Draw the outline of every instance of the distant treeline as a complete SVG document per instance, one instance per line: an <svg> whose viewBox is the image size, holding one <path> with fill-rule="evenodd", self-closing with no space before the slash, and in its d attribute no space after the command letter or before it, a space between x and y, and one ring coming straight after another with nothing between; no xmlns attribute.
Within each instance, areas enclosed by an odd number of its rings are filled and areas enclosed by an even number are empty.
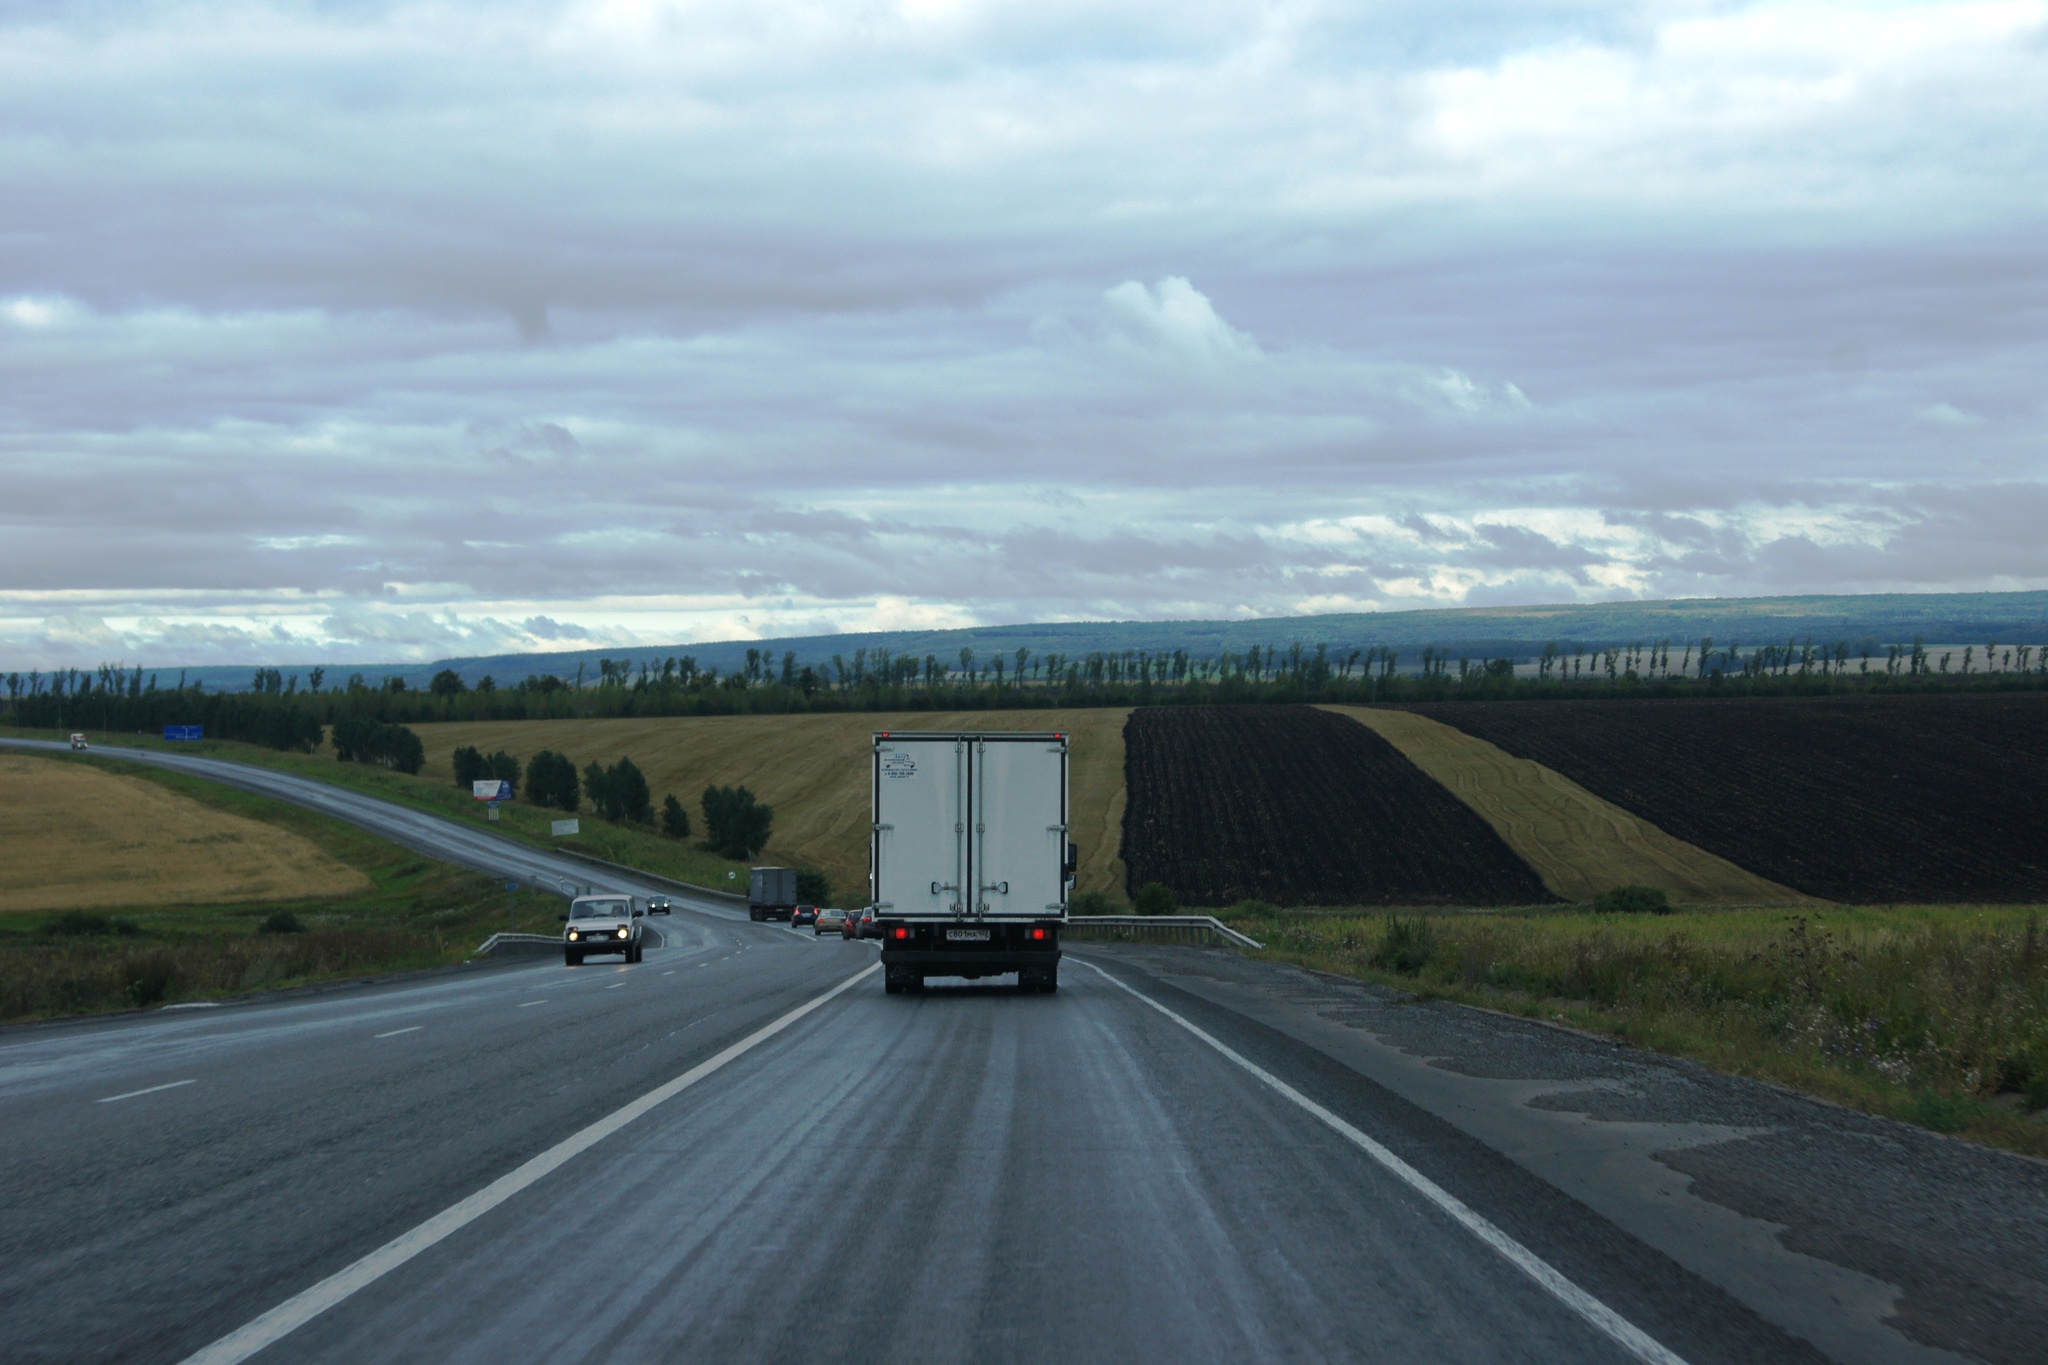
<svg viewBox="0 0 2048 1365"><path fill-rule="evenodd" d="M1299 645L1192 659L1186 651L1035 655L1026 648L982 658L963 648L955 660L894 655L884 648L804 664L792 651L750 650L744 667L729 673L701 668L687 655L635 666L601 659L597 677L534 675L503 687L487 677L472 687L449 669L418 690L397 677L373 681L357 673L333 688L318 667L304 675L257 669L249 692L217 693L123 667L5 674L5 720L21 727L155 731L163 725L205 725L207 736L310 751L321 743L321 727L355 715L391 725L421 722L840 711L913 711L1321 701L1355 703L1515 698L1787 695L2048 688L2048 646L1989 643L1930 651L1924 641L1884 646L1790 640L1751 646L1705 638L1589 650L1569 643L1548 645L1532 663L1459 657L1428 647L1409 657L1388 646Z"/></svg>

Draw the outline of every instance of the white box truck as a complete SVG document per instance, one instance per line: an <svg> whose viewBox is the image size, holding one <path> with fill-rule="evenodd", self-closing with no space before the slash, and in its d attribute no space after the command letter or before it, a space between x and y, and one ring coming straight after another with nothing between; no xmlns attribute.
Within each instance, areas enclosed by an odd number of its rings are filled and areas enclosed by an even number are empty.
<svg viewBox="0 0 2048 1365"><path fill-rule="evenodd" d="M1015 972L1022 991L1056 991L1061 935L1077 853L1068 840L1068 739L1061 732L882 733L873 740L871 887L888 993L919 989L927 976L985 977Z"/></svg>

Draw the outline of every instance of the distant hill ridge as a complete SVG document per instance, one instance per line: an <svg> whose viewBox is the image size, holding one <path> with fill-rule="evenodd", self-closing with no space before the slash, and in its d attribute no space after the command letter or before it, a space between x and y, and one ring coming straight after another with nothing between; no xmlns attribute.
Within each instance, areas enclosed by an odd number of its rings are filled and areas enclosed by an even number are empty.
<svg viewBox="0 0 2048 1365"><path fill-rule="evenodd" d="M470 684L487 675L506 685L532 674L597 677L599 658L653 663L683 655L726 673L744 665L747 650L793 651L800 663L821 664L866 648L957 663L960 649L972 648L979 660L1025 647L1036 658L1052 651L1079 657L1095 651L1145 650L1154 654L1182 649L1197 658L1272 646L1392 647L1411 665L1425 646L1460 656L1530 658L1550 643L1587 650L1668 639L1680 645L1706 636L1747 646L1786 641L1883 645L1924 638L1930 643L2048 643L2048 591L1986 593L1819 595L1459 608L1221 620L1076 622L874 632L453 658L424 663L325 664L330 687L358 671L374 681L397 675L416 687L442 669L453 669ZM257 665L177 669L213 688L244 689Z"/></svg>

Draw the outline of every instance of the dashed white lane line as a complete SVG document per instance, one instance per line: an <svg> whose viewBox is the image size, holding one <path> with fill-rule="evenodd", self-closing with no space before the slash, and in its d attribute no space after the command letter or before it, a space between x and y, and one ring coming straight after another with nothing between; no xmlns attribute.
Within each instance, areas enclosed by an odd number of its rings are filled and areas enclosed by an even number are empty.
<svg viewBox="0 0 2048 1365"><path fill-rule="evenodd" d="M547 999L541 999L522 1003L517 1007L524 1008L536 1006L548 1003Z"/></svg>
<svg viewBox="0 0 2048 1365"><path fill-rule="evenodd" d="M409 1026L409 1027L397 1029L375 1035L377 1039L389 1038L416 1031L420 1031L424 1026Z"/></svg>
<svg viewBox="0 0 2048 1365"><path fill-rule="evenodd" d="M672 970L662 972L661 975L665 977L674 975L676 971Z"/></svg>
<svg viewBox="0 0 2048 1365"><path fill-rule="evenodd" d="M622 988L628 983L621 981L608 986L604 989L617 989Z"/></svg>
<svg viewBox="0 0 2048 1365"><path fill-rule="evenodd" d="M177 1088L195 1083L196 1078L166 1083L99 1099L96 1103L109 1103Z"/></svg>
<svg viewBox="0 0 2048 1365"><path fill-rule="evenodd" d="M182 1365L238 1365L528 1188L628 1124L802 1019L880 969L878 962L853 975L669 1081L574 1134L428 1220L190 1356Z"/></svg>
<svg viewBox="0 0 2048 1365"><path fill-rule="evenodd" d="M1361 1130L1259 1066L1173 1010L1137 990L1090 961L1085 964L1115 986L1161 1014L1280 1095L1327 1125L1509 1262L1575 1314L1647 1365L1685 1365L1684 1360L1566 1277L1521 1244Z"/></svg>

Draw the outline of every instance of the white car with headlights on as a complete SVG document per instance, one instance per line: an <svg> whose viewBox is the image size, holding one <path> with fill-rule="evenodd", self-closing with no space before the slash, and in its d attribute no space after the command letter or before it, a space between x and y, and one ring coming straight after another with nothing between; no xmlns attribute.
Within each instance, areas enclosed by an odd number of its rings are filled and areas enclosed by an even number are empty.
<svg viewBox="0 0 2048 1365"><path fill-rule="evenodd" d="M643 921L646 913L634 898L626 895L612 894L575 897L563 918L566 922L563 941L566 965L579 966L587 955L618 953L629 963L641 962L643 954ZM666 907L657 907L652 913L668 914Z"/></svg>

